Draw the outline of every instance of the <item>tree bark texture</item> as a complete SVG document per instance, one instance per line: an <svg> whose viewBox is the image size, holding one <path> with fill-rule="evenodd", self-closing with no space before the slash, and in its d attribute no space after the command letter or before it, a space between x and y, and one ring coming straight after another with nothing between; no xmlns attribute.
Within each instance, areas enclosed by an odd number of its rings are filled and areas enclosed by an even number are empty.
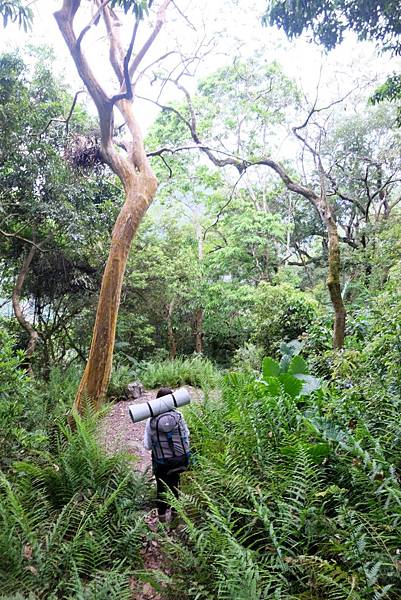
<svg viewBox="0 0 401 600"><path fill-rule="evenodd" d="M169 352L171 359L175 359L177 355L177 345L174 330L172 323L172 318L175 302L174 298L167 307L167 331L170 351Z"/></svg>
<svg viewBox="0 0 401 600"><path fill-rule="evenodd" d="M340 273L341 268L339 239L337 227L331 212L326 218L326 225L328 233L328 269L327 284L334 311L333 348L336 349L341 349L344 344L346 319L346 312L341 292Z"/></svg>
<svg viewBox="0 0 401 600"><path fill-rule="evenodd" d="M195 352L201 354L203 351L203 330L202 332L204 312L203 308L198 308L195 312L195 324L194 328L195 332Z"/></svg>
<svg viewBox="0 0 401 600"><path fill-rule="evenodd" d="M75 400L75 407L81 414L86 400L97 409L105 397L111 373L117 318L125 269L131 243L140 223L156 192L157 182L145 152L142 135L134 114L130 81L135 71L160 29L164 20L164 14L170 0L165 0L159 10L153 32L133 60L128 72L128 65L135 36L135 29L129 49L125 54L120 37L121 25L115 13L104 3L94 2L99 18L103 19L110 47L110 61L120 86L119 93L110 99L96 79L82 50L82 41L85 34L97 19L92 19L91 23L76 37L73 26L74 18L81 5L81 0L63 0L62 8L54 15L81 78L86 86L97 108L101 133L101 149L104 160L121 180L125 193L125 202L119 214L113 230L110 250L102 281L88 361ZM125 121L128 132L125 156L113 143L113 112L116 107Z"/></svg>
<svg viewBox="0 0 401 600"><path fill-rule="evenodd" d="M88 398L95 407L99 408L106 394L111 372L118 312L120 303L124 273L132 240L147 209L156 187L150 185L146 180L140 182L143 191L138 190L139 185L128 191L126 200L120 212L113 230L112 239L108 258L102 280L89 356L84 373L79 386L76 398L75 408L82 413L84 399Z"/></svg>
<svg viewBox="0 0 401 600"><path fill-rule="evenodd" d="M36 253L37 247L32 245L23 262L22 267L18 275L12 294L12 303L15 316L19 323L28 334L29 336L29 340L26 351L26 356L28 363L28 373L33 376L31 361L32 356L36 348L39 337L39 335L30 322L25 317L21 305L21 296L23 287L29 268Z"/></svg>

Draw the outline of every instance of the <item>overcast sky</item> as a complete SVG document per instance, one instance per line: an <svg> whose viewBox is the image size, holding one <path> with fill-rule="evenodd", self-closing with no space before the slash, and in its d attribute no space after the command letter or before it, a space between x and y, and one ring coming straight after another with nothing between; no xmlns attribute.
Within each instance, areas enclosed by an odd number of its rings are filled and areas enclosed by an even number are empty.
<svg viewBox="0 0 401 600"><path fill-rule="evenodd" d="M388 55L378 56L372 43L358 43L353 35L349 35L345 42L337 49L328 54L305 38L290 43L278 29L262 27L260 19L266 4L265 0L177 0L176 4L187 19L182 17L174 6L170 4L165 27L153 47L146 64L168 51L178 46L184 55L189 55L201 39L213 44L214 49L200 64L195 77L187 80L186 84L193 89L198 78L225 64L232 64L234 56L248 57L258 51L268 62L275 60L282 64L285 72L296 80L307 96L313 99L319 79L321 103L325 103L336 97L341 96L355 85L355 81L383 81L388 74L401 69L401 60L392 58ZM33 32L27 35L18 31L13 25L1 31L0 50L8 50L28 43L52 45L58 57L57 68L74 90L80 88L81 84L52 14L61 4L61 0L36 0L34 4L35 16ZM92 65L108 90L114 93L111 72L108 67L106 40L101 31L95 28L85 41L86 47ZM143 128L147 129L157 114L157 109L149 103L141 101L138 105L138 117ZM155 91L144 83L139 93L145 96L154 96ZM165 90L165 100L170 99L178 92L172 87ZM88 22L91 13L87 13L81 23L77 23L77 31ZM131 31L128 25L124 30L128 38ZM146 37L146 27L143 27L142 36Z"/></svg>

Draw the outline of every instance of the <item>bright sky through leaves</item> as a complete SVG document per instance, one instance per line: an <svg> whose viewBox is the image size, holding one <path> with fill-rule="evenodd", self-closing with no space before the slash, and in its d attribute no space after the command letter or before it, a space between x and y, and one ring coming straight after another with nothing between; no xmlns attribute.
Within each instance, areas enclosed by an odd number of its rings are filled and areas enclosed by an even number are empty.
<svg viewBox="0 0 401 600"><path fill-rule="evenodd" d="M322 105L343 95L354 86L356 79L365 83L371 81L371 90L387 76L401 68L401 59L378 56L373 43L357 43L354 35L350 34L342 45L328 54L304 37L289 43L283 33L274 28L261 27L261 18L266 4L264 0L249 2L245 0L220 0L217 12L215 0L199 0L195 2L179 2L178 6L188 20L184 20L174 7L170 6L166 26L152 50L149 62L176 46L176 40L184 53L190 54L198 39L212 40L216 47L199 65L195 77L186 79L186 86L192 91L195 87L197 80L222 65L232 63L234 56L245 58L258 52L269 62L276 60L281 64L287 74L295 79L310 100L314 99L317 83L320 79L320 96ZM61 2L45 0L37 0L34 4L35 18L33 32L27 35L13 25L2 31L0 50L7 50L11 47L21 47L27 44L47 44L54 47L58 59L59 69L73 89L78 89L82 86L52 15ZM111 72L105 70L108 65L106 44L102 44L101 33L95 27L93 32L87 36L86 43L93 48L89 53L93 67L108 87L107 81L111 81ZM148 102L138 101L141 126L146 130L157 115L158 109ZM144 80L138 92L143 96L154 97L155 90ZM172 86L166 86L163 103L177 97L177 90Z"/></svg>

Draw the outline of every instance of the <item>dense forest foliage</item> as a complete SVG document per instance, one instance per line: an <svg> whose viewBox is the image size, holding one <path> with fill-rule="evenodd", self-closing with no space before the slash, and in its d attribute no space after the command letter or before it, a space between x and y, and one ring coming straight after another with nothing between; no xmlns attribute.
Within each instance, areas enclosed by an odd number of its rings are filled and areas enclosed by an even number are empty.
<svg viewBox="0 0 401 600"><path fill-rule="evenodd" d="M104 122L102 98L87 72L80 50L85 28L71 54L99 112L96 116L87 96L66 83L57 66L57 52L49 46L26 46L0 53L0 489L0 600L142 598L133 592L132 580L149 584L162 598L204 600L310 599L317 600L401 599L401 296L401 148L399 75L383 76L380 86L362 70L352 72L353 85L340 91L336 85L310 99L277 58L270 60L262 48L250 56L230 56L196 80L188 66L202 58L181 59L180 76L162 61L151 71L151 83L160 90L151 102L160 110L141 143L129 112L137 99L126 76L138 26L147 19L153 4L112 0L109 7L96 5L87 29L96 27L101 14L129 19L135 30L118 78L122 92L107 101L120 109L125 123ZM145 516L152 509L154 492L149 473L141 473L127 453L105 453L99 434L103 418L114 402L123 399L127 384L139 380L147 387L191 385L202 390L202 399L184 410L191 432L192 466L182 478L177 527L149 530ZM399 53L400 25L397 3L331 3L277 2L261 5L258 26L278 25L292 38L306 32L329 49L342 42L348 28L378 44L390 59ZM28 2L0 2L4 27L35 27L35 15ZM131 241L118 238L117 247L127 244L124 269L113 251L121 216L128 205ZM160 546L164 563L151 571L144 567L143 549L148 541ZM99 395L92 403L90 375L103 360ZM165 82L173 83L175 98L163 100ZM148 186L153 177L159 182L156 196Z"/></svg>

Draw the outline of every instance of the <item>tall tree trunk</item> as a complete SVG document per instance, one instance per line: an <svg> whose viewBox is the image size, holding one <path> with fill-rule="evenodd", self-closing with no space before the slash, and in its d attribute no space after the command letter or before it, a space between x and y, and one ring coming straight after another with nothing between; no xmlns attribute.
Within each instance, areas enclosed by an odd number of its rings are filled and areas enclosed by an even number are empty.
<svg viewBox="0 0 401 600"><path fill-rule="evenodd" d="M31 362L32 355L33 355L37 345L39 335L30 322L25 317L21 305L21 295L23 287L29 268L36 253L37 247L32 245L23 262L22 267L18 275L12 294L12 303L15 316L19 323L28 334L29 336L29 340L26 351L26 356L28 363L28 373L33 377L33 372Z"/></svg>
<svg viewBox="0 0 401 600"><path fill-rule="evenodd" d="M89 357L75 400L75 408L81 413L86 397L95 408L99 408L107 391L111 371L117 319L124 273L132 240L147 209L156 193L157 181L146 155L142 135L134 114L132 80L140 64L159 32L165 20L165 12L171 0L164 0L159 9L152 33L132 58L132 53L139 21L134 21L131 42L126 52L121 41L121 24L117 15L106 2L92 2L96 15L77 37L74 30L74 19L81 6L81 0L63 0L61 9L54 15L80 76L97 107L101 136L101 150L104 160L121 180L125 193L125 201L114 226L110 250L102 281ZM82 49L82 41L88 30L101 20L105 26L110 53L110 64L114 71L119 85L118 93L111 97L107 94L94 74ZM123 144L126 154L122 153L113 141L114 117L115 108L119 111L126 125L127 137Z"/></svg>
<svg viewBox="0 0 401 600"><path fill-rule="evenodd" d="M194 336L195 334L195 352L199 354L203 354L203 325L204 311L203 307L198 307L195 313ZM198 245L198 260L201 267L204 256L203 234L199 214L196 219L195 225Z"/></svg>
<svg viewBox="0 0 401 600"><path fill-rule="evenodd" d="M341 291L340 274L340 251L338 231L334 218L330 211L328 215L326 211L326 223L328 234L328 271L327 284L334 311L333 349L340 349L343 347L345 335L346 313Z"/></svg>
<svg viewBox="0 0 401 600"><path fill-rule="evenodd" d="M177 346L173 327L172 322L172 316L174 308L175 302L174 298L167 307L167 329L169 345L169 353L171 359L175 359L177 355Z"/></svg>
<svg viewBox="0 0 401 600"><path fill-rule="evenodd" d="M328 239L328 266L327 285L334 312L333 347L335 350L343 348L345 334L346 312L342 296L340 277L341 267L341 262L339 238L337 224L330 204L327 198L326 177L319 154L318 161L321 185L321 193L316 203L317 207L326 226Z"/></svg>
<svg viewBox="0 0 401 600"><path fill-rule="evenodd" d="M109 255L103 275L91 345L87 364L77 392L75 407L81 413L85 398L90 398L95 408L99 408L106 394L111 372L117 320L124 274L131 242L147 209L156 190L156 180L151 178L138 176L137 181L133 181L127 193L127 197L114 226Z"/></svg>
<svg viewBox="0 0 401 600"><path fill-rule="evenodd" d="M198 308L195 312L195 323L194 327L195 343L195 352L201 354L203 351L203 333L202 329L204 313L203 308Z"/></svg>

